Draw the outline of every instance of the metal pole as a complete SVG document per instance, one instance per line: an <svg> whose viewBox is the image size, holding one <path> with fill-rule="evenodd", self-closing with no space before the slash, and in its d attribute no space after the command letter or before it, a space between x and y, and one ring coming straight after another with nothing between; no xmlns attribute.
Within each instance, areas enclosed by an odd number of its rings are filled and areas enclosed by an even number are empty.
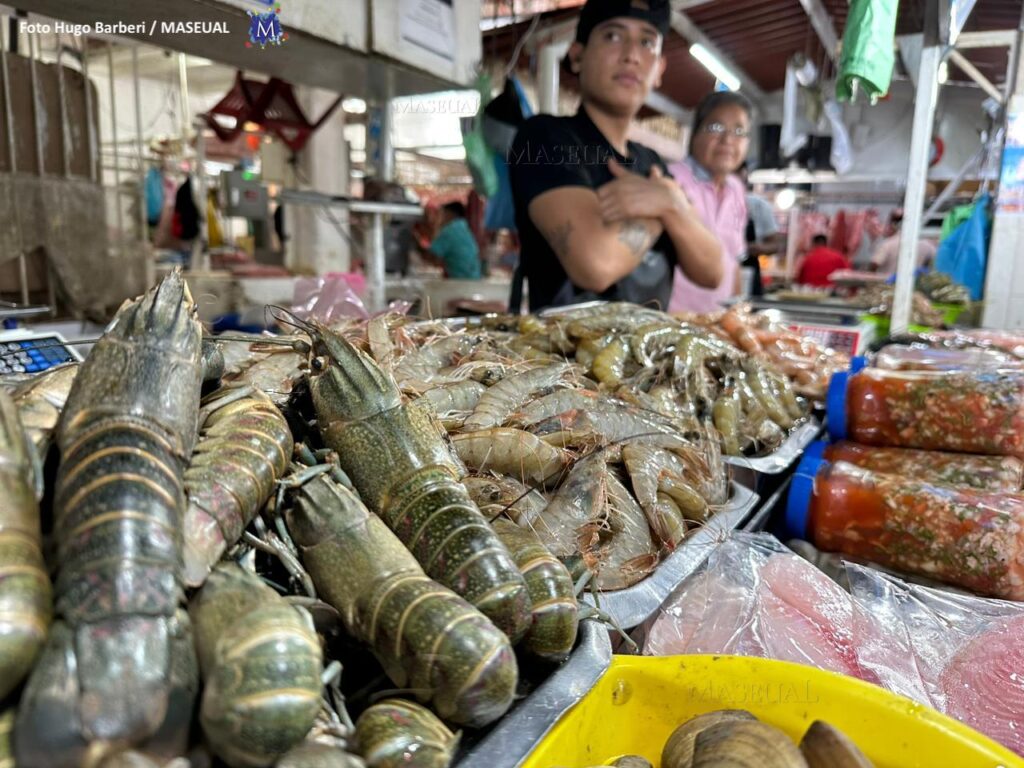
<svg viewBox="0 0 1024 768"><path fill-rule="evenodd" d="M146 173L144 153L144 140L142 124L141 94L138 65L138 45L133 45L132 50L132 64L135 113L136 143L139 174L139 231L140 243L145 260L144 273L146 286L152 286L155 282L155 264L148 250L148 225L145 192L145 183Z"/></svg>
<svg viewBox="0 0 1024 768"><path fill-rule="evenodd" d="M538 108L540 113L558 115L558 97L560 81L559 62L569 47L565 45L546 44L540 50L538 64Z"/></svg>
<svg viewBox="0 0 1024 768"><path fill-rule="evenodd" d="M904 217L901 233L891 325L891 333L895 335L907 332L910 323L913 292L917 263L918 241L921 228L933 122L938 93L938 69L942 59L942 48L933 42L923 48L920 63L907 182L904 203Z"/></svg>
<svg viewBox="0 0 1024 768"><path fill-rule="evenodd" d="M114 147L115 157L114 169L115 207L118 229L118 253L122 252L124 228L121 194L121 184L120 165L117 144L117 119L113 51L113 45L108 40L107 47L107 55L109 78L109 89L111 124L111 136Z"/></svg>
<svg viewBox="0 0 1024 768"><path fill-rule="evenodd" d="M394 181L395 156L393 140L393 103L390 98L383 102L381 114L381 123L379 143L379 176L382 181L389 182Z"/></svg>
<svg viewBox="0 0 1024 768"><path fill-rule="evenodd" d="M800 221L799 216L800 210L799 205L795 204L790 209L788 218L787 235L787 242L785 260L785 273L787 282L794 279L793 271L800 235Z"/></svg>
<svg viewBox="0 0 1024 768"><path fill-rule="evenodd" d="M384 218L382 214L371 214L366 234L365 261L367 296L370 312L381 312L385 307L386 294L385 287L384 230L383 224Z"/></svg>
<svg viewBox="0 0 1024 768"><path fill-rule="evenodd" d="M7 51L3 41L3 37L0 33L0 76L4 93L4 103L5 123L7 138L10 169L12 176L17 173L17 164L15 144L13 116L11 101L10 82L7 60Z"/></svg>
<svg viewBox="0 0 1024 768"><path fill-rule="evenodd" d="M196 151L196 166L195 170L196 192L199 198L198 204L199 214L199 233L193 244L193 253L190 265L191 270L199 269L205 271L210 271L210 258L208 245L207 218L207 190L204 170L205 156L205 137L202 124L197 124Z"/></svg>
<svg viewBox="0 0 1024 768"><path fill-rule="evenodd" d="M56 61L58 81L59 101L59 109L61 136L62 156L63 174L65 178L70 178L70 137L66 109L66 94L62 63L63 49L60 43L60 37L58 34L57 39L58 52Z"/></svg>
<svg viewBox="0 0 1024 768"><path fill-rule="evenodd" d="M95 132L93 120L93 109L88 64L88 37L82 39L82 70L84 85L85 106L86 114L88 174L90 181L98 182L97 173L97 166L95 150Z"/></svg>
<svg viewBox="0 0 1024 768"><path fill-rule="evenodd" d="M948 183L923 216L923 223L929 221L956 192L967 175L972 172L983 159L988 149L987 141L963 164L953 179Z"/></svg>
<svg viewBox="0 0 1024 768"><path fill-rule="evenodd" d="M38 99L38 84L36 70L36 54L37 32L29 36L29 51L30 79L32 95L33 114L34 134L38 174L41 178L45 171L44 166L42 136L40 132L41 112Z"/></svg>
<svg viewBox="0 0 1024 768"><path fill-rule="evenodd" d="M0 76L3 82L5 121L8 143L8 151L12 184L16 176L17 170L17 161L14 132L13 113L11 102L10 78L8 69L6 48L0 38ZM27 273L22 236L18 195L12 185L12 201L14 206L13 217L13 226L17 240L20 295L24 304L29 304Z"/></svg>
<svg viewBox="0 0 1024 768"><path fill-rule="evenodd" d="M189 116L189 95L186 54L179 52L178 59L178 63L180 111L179 121L182 141L187 142L188 131L190 123Z"/></svg>
<svg viewBox="0 0 1024 768"><path fill-rule="evenodd" d="M983 91L999 103L1003 103L1005 98L1003 93L997 88L972 63L956 50L952 50L949 54L949 59L953 63L979 85Z"/></svg>

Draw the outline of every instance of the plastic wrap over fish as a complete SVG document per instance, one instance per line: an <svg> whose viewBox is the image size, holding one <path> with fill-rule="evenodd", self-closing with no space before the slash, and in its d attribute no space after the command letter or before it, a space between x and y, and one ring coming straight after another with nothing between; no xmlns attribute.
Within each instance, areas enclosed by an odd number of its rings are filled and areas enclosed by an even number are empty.
<svg viewBox="0 0 1024 768"><path fill-rule="evenodd" d="M850 593L768 534L736 531L711 554L705 567L681 585L649 626L643 652L648 655L697 654L732 654L776 659L805 664L859 678L932 707L963 722L1024 756L1024 646L1019 642L1024 630L1024 604L974 597L916 585L860 565L843 563Z"/></svg>

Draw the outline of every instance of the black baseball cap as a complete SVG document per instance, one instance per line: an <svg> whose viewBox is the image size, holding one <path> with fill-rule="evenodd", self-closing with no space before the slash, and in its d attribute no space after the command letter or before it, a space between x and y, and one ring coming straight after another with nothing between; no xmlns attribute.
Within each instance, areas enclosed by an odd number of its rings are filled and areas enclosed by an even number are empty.
<svg viewBox="0 0 1024 768"><path fill-rule="evenodd" d="M586 44L593 29L599 25L614 18L624 17L638 19L648 22L658 30L664 38L667 34L670 26L671 10L668 0L587 0L580 14L576 35L576 41Z"/></svg>

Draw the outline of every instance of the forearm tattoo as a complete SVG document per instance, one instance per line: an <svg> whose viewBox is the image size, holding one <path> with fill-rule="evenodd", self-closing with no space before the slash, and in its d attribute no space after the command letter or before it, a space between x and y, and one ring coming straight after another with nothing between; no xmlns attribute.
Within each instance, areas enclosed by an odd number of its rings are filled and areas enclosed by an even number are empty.
<svg viewBox="0 0 1024 768"><path fill-rule="evenodd" d="M627 220L621 223L618 236L619 240L629 248L631 254L635 256L639 256L646 252L650 246L652 241L651 234L645 224L639 221L633 220Z"/></svg>
<svg viewBox="0 0 1024 768"><path fill-rule="evenodd" d="M550 238L550 244L555 253L561 257L566 257L569 252L569 244L574 228L571 220L567 220L556 227Z"/></svg>

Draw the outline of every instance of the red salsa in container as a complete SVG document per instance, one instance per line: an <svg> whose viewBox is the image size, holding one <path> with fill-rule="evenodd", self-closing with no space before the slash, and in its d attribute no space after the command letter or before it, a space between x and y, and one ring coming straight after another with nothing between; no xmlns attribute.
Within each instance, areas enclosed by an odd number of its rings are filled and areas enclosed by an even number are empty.
<svg viewBox="0 0 1024 768"><path fill-rule="evenodd" d="M828 397L829 431L835 440L850 439L866 445L917 448L1024 458L1024 371L893 371L868 368L853 374L840 373L833 376Z"/></svg>
<svg viewBox="0 0 1024 768"><path fill-rule="evenodd" d="M841 461L874 471L914 478L924 482L994 491L1017 492L1024 488L1024 462L1014 457L992 456L901 448L874 447L846 441L841 441L823 448L824 458L833 463Z"/></svg>
<svg viewBox="0 0 1024 768"><path fill-rule="evenodd" d="M909 573L930 577L983 595L1024 601L1024 494L942 486L907 477L873 472L844 462L832 463L808 454L802 462L791 487L787 509L787 521L791 534L808 540L823 551L838 552Z"/></svg>

